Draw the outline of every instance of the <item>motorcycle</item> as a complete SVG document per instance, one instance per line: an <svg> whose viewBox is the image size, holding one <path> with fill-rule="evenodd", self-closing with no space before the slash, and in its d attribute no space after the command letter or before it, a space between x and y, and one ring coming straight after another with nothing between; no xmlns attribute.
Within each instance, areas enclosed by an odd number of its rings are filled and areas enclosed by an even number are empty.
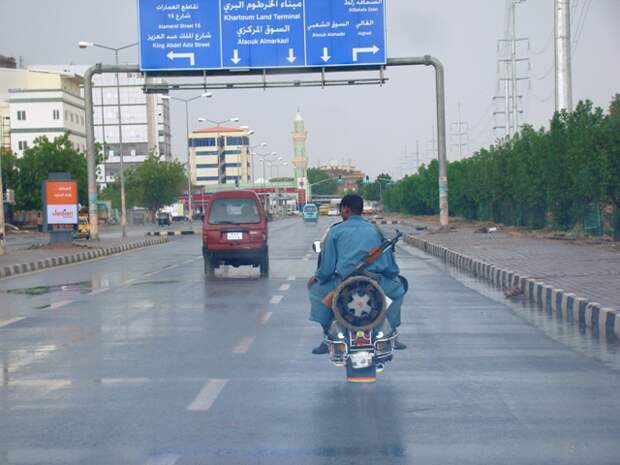
<svg viewBox="0 0 620 465"><path fill-rule="evenodd" d="M393 250L403 234L397 230L396 236L369 252L350 274L345 277L336 289L325 297L323 303L332 309L335 318L323 339L329 348L329 359L336 367L346 367L347 381L353 383L370 383L376 381L376 374L384 371L386 363L392 361L395 344L398 333L390 324L386 317L391 301L385 294L379 283L381 276L368 271L367 268L377 261L383 254ZM315 252L320 254L322 242L318 241L313 244Z"/></svg>

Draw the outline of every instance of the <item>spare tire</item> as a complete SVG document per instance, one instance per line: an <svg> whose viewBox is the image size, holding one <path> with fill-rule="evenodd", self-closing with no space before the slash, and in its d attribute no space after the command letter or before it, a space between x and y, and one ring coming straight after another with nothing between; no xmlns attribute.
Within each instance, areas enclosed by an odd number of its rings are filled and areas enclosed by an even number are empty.
<svg viewBox="0 0 620 465"><path fill-rule="evenodd" d="M384 292L377 282L370 278L365 276L354 276L344 281L336 288L332 304L332 310L336 319L343 327L352 331L365 330L373 329L378 326L384 321L387 311L386 298Z"/></svg>

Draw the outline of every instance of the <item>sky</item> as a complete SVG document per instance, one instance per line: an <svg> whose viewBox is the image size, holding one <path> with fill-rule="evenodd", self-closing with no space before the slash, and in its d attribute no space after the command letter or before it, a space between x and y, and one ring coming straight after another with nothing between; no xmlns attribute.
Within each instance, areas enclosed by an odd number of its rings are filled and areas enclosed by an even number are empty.
<svg viewBox="0 0 620 465"><path fill-rule="evenodd" d="M190 108L191 129L201 128L198 117L221 120L234 116L257 132L251 143L267 142L269 152L275 151L286 160L292 159L293 145L291 135L296 109L300 109L309 132L308 153L311 165L350 161L371 176L387 171L397 178L415 171L418 162L427 162L434 154L435 100L434 71L426 67L388 68L386 85L324 88L215 91L212 99L196 101ZM442 61L446 70L446 99L449 161L469 155L479 148L491 144L501 133L493 130L494 125L503 124L497 115L493 121L494 97L501 93L498 86L498 39L503 38L506 30L506 0L387 0L388 57L433 55ZM135 0L0 0L0 54L20 56L24 65L109 63L113 61L113 53L95 49L80 50L76 42L83 40L119 47L137 41L137 9ZM574 46L573 62L574 100L589 99L606 109L613 95L620 91L620 0L572 0L574 39L580 38ZM554 110L553 47L553 0L527 0L517 6L517 36L529 40L520 42L519 56L531 59L521 63L519 75L531 79L520 81L523 111L522 121L537 127L546 125ZM185 116L183 104L173 102L171 108L174 155L185 160ZM459 121L468 123L468 136L462 136L461 142L470 144L459 148L452 123ZM130 49L121 53L121 62L137 63L137 49ZM188 98L201 92L183 91L172 95Z"/></svg>

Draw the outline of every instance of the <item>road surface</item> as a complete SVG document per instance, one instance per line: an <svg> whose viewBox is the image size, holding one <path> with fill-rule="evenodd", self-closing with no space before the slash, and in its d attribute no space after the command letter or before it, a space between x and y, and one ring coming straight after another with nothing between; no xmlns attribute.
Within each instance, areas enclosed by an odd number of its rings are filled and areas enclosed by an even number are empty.
<svg viewBox="0 0 620 465"><path fill-rule="evenodd" d="M306 280L315 266L311 246L331 221L323 217L318 225L305 225L297 218L271 224L271 278L259 280L258 271L246 268L224 270L214 282L205 283L199 237L178 238L165 245L97 261L50 270L0 282L0 464L102 464L150 465L247 464L378 464L618 464L620 460L620 376L615 348L566 326L553 324L545 317L517 309L447 271L432 259L403 245L398 252L399 263L412 288L405 303L401 338L411 348L398 354L375 385L347 385L344 372L309 351L320 341L320 328L307 320Z"/></svg>

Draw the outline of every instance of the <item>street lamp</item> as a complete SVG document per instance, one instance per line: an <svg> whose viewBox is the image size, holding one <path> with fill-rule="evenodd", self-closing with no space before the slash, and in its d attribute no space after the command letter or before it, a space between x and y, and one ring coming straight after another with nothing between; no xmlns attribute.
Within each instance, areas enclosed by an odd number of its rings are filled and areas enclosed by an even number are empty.
<svg viewBox="0 0 620 465"><path fill-rule="evenodd" d="M170 101L172 100L181 102L185 104L186 128L186 140L187 158L188 180L188 208L190 223L193 219L192 209L192 186L191 171L189 137L190 139L189 114L189 104L194 101L206 98L212 98L213 94L210 92L203 92L201 95L186 99L179 98L166 95L161 97L162 99Z"/></svg>
<svg viewBox="0 0 620 465"><path fill-rule="evenodd" d="M121 107L119 74L116 72L116 85L117 101L118 121L119 143L120 173L121 195L121 220L122 238L125 239L127 238L126 228L127 224L125 191L124 172L123 144ZM91 47L106 49L114 52L115 56L115 64L119 66L119 51L134 47L138 45L138 43L133 43L120 47L116 48L91 42L81 41L78 44L79 48L84 49ZM104 105L103 100L101 105ZM103 129L105 133L105 126Z"/></svg>
<svg viewBox="0 0 620 465"><path fill-rule="evenodd" d="M263 154L257 153L253 154L256 155L260 156L259 161L261 161L263 166L262 171L263 169L263 188L265 185L266 173L266 169L265 165L268 160L269 157L276 157L279 153L274 151L275 152L271 152L271 154Z"/></svg>
<svg viewBox="0 0 620 465"><path fill-rule="evenodd" d="M220 120L212 120L202 117L198 117L198 121L202 123L208 122L217 125L215 126L219 126L224 123L235 122L239 122L239 118L238 117L234 117L224 120L218 121Z"/></svg>
<svg viewBox="0 0 620 465"><path fill-rule="evenodd" d="M248 147L248 152L251 158L252 175L252 179L253 187L255 184L255 178L254 159L254 155L257 155L256 154L253 149L260 148L258 147L264 148L268 146L267 142L262 142L262 143Z"/></svg>

